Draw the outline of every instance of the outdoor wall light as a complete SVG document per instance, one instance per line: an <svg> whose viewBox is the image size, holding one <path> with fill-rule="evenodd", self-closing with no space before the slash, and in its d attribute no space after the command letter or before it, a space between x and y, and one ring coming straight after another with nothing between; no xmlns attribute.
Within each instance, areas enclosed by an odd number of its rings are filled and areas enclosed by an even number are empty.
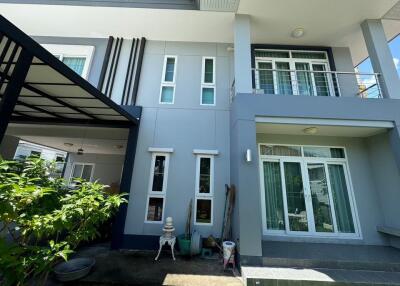
<svg viewBox="0 0 400 286"><path fill-rule="evenodd" d="M246 152L245 157L247 163L252 162L252 154L251 149L247 149Z"/></svg>
<svg viewBox="0 0 400 286"><path fill-rule="evenodd" d="M303 131L305 134L312 135L316 134L318 132L318 128L316 127L309 127L304 129L303 130Z"/></svg>
<svg viewBox="0 0 400 286"><path fill-rule="evenodd" d="M304 29L305 28L297 28L293 30L291 34L293 38L299 38L303 36L305 32Z"/></svg>
<svg viewBox="0 0 400 286"><path fill-rule="evenodd" d="M82 148L79 148L77 151L77 155L83 155L84 151Z"/></svg>
<svg viewBox="0 0 400 286"><path fill-rule="evenodd" d="M66 143L65 141L64 146L68 147L72 147L73 145L73 143L67 142Z"/></svg>

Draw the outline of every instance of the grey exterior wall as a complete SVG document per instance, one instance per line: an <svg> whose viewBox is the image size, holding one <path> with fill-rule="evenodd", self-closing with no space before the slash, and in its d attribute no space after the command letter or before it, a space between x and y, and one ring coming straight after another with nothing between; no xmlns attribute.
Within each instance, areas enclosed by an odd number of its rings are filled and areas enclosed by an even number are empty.
<svg viewBox="0 0 400 286"><path fill-rule="evenodd" d="M323 146L342 146L346 148L349 172L350 172L355 201L359 219L361 231L361 239L355 239L311 238L302 238L271 236L263 236L263 240L279 240L309 242L324 242L354 244L358 244L379 245L388 243L387 239L376 231L376 226L383 224L385 220L384 215L385 208L382 208L380 201L381 192L382 188L375 188L380 185L375 184L374 176L375 170L378 166L376 163L372 164L370 159L374 162L374 158L370 158L370 145L365 138L311 136L276 135L270 134L257 134L257 143L266 143ZM390 172L392 165L387 162L382 162L379 165L380 170L385 172ZM373 149L377 149L381 150L387 147L383 142L374 142ZM390 157L390 147L389 150L385 150ZM387 133L378 137L387 137Z"/></svg>
<svg viewBox="0 0 400 286"><path fill-rule="evenodd" d="M309 97L293 96L238 94L232 103L230 116L231 134L231 163L231 174L232 180L238 187L239 205L237 211L235 224L239 227L234 231L240 241L241 262L248 263L252 257L262 256L261 245L262 236L261 231L261 219L259 183L258 153L255 135L256 125L255 118L264 116L273 117L354 120L383 120L393 122L397 126L400 121L400 101L388 99L374 100L366 100L350 97ZM371 206L374 197L379 201L381 196L376 196L371 188L364 183L361 179L356 179L359 185L356 189L368 189L370 195L365 198L365 203L378 210L373 219L368 212L361 210L360 219L362 224L370 218L374 224L383 222L384 214L379 214L379 207ZM353 147L350 171L357 178L357 170L353 170L356 166L364 164L368 165L374 159L362 158L369 155L368 147L359 143L358 148ZM396 164L396 169L389 164L379 172L384 172L388 169L390 174L399 170L399 159L396 155L400 148L398 132L389 131L390 145L389 155ZM381 238L372 228L372 223L362 230L366 239L360 243L385 243L385 238ZM242 160L246 149L251 149L253 156L253 162L245 164ZM366 173L372 175L375 170L364 169ZM390 208L396 213L399 208ZM400 216L392 216L393 212L390 216L394 219ZM360 198L362 203L364 198Z"/></svg>
<svg viewBox="0 0 400 286"><path fill-rule="evenodd" d="M400 215L399 205L400 199L400 175L393 154L389 139L388 134L382 134L369 138L367 142L369 151L370 165L373 171L371 175L373 176L375 185L379 198L380 203L383 207L382 211L384 220L381 223L382 225L400 229L400 223L399 219ZM392 246L393 245L400 248L400 238L390 237Z"/></svg>
<svg viewBox="0 0 400 286"><path fill-rule="evenodd" d="M107 44L108 39L102 38L89 38L55 37L51 37L37 36L33 37L38 43L43 44L48 44L71 45L82 45L93 46L95 47L93 56L88 76L88 80L92 85L97 87L104 58L106 50Z"/></svg>
<svg viewBox="0 0 400 286"><path fill-rule="evenodd" d="M354 72L354 67L351 56L350 49L346 47L333 47L332 52L335 64L336 71L341 72ZM355 97L359 91L358 90L358 85L356 76L351 74L343 74L337 73L337 77L340 89L340 95L344 97Z"/></svg>
<svg viewBox="0 0 400 286"><path fill-rule="evenodd" d="M149 147L173 148L174 152L170 156L164 219L169 216L173 217L176 230L176 234L183 234L187 215L187 210L190 199L195 199L195 185L196 157L193 153L193 149L218 150L219 154L215 158L214 200L213 205L214 217L212 226L193 226L204 236L212 234L219 237L221 232L224 201L225 201L225 184L229 184L230 180L229 137L229 89L231 81L232 69L231 55L227 51L227 45L222 44L147 41L146 46L138 95L137 104L143 107L141 123L133 175L133 181L125 226L125 235L160 235L162 231L162 224L144 223L148 192L152 153L148 152ZM216 56L216 106L200 106L200 92L202 61L203 56ZM171 105L159 104L160 86L164 59L164 55L177 55L175 103Z"/></svg>
<svg viewBox="0 0 400 286"><path fill-rule="evenodd" d="M339 76L342 98L326 98L290 96L256 96L249 94L238 94L231 106L229 99L229 94L234 74L233 53L227 51L228 44L148 41L146 45L137 100L137 104L143 107L130 199L124 234L143 235L161 235L161 225L144 223L148 192L151 158L149 147L174 148L170 158L169 173L164 217L173 216L177 234L183 233L188 202L195 197L195 167L196 157L193 153L194 149L219 150L219 155L215 159L214 204L214 225L196 227L204 236L210 234L220 236L225 190L224 185L231 183L237 187L237 199L234 213L233 234L244 260L262 255L261 244L262 239L258 161L255 116L268 116L353 120L385 120L400 125L400 103L393 100L363 100L354 97L358 90L355 76ZM363 239L358 243L369 244L387 244L387 238L377 233L374 228L378 222L398 226L392 219L397 213L394 208L382 210L382 206L397 195L395 187L388 187L385 191L390 199L384 198L376 186L385 181L385 174L398 171L391 164L400 167L400 140L398 132L391 131L384 139L377 137L370 140L334 138L349 148L349 162L355 186L357 204L360 196L362 206L359 210ZM95 53L89 75L89 80L93 85L97 85L108 39L96 39L37 37L38 42L45 44L75 44L95 46ZM216 56L216 106L200 106L201 61L203 56ZM177 55L175 103L171 105L159 105L159 99L164 55ZM117 103L120 99L129 53L130 41L125 39L122 49L112 97ZM338 71L353 72L349 48L332 48L335 64ZM382 158L391 158L382 170L375 170L371 165L377 155L372 153L372 147L381 146L390 146L390 150L381 154ZM253 162L245 162L244 155L247 148L253 152ZM361 180L363 174L371 174L367 180ZM397 177L392 175L391 179L397 187ZM366 197L361 196L360 189L366 190ZM330 140L323 138L317 138L323 143ZM375 212L366 212L370 206ZM304 140L298 137L292 142ZM372 205L379 201L379 206Z"/></svg>
<svg viewBox="0 0 400 286"><path fill-rule="evenodd" d="M91 163L95 164L92 178L92 182L98 180L101 184L111 185L112 183L116 183L119 185L121 177L122 169L125 156L121 155L95 154L91 153L80 155L70 153L68 157L68 161L65 170L64 178L68 180L70 178L72 169L73 163Z"/></svg>

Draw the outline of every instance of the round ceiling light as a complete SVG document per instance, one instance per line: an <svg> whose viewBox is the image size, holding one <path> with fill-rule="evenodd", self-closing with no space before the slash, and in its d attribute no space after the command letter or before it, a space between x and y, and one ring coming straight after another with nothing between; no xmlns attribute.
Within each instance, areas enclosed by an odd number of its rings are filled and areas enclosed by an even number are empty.
<svg viewBox="0 0 400 286"><path fill-rule="evenodd" d="M293 36L291 37L298 38L299 38L303 36L305 32L304 28L297 28L293 30L291 34Z"/></svg>
<svg viewBox="0 0 400 286"><path fill-rule="evenodd" d="M312 135L316 134L318 132L318 128L316 127L309 127L304 129L303 130L303 131L305 134Z"/></svg>

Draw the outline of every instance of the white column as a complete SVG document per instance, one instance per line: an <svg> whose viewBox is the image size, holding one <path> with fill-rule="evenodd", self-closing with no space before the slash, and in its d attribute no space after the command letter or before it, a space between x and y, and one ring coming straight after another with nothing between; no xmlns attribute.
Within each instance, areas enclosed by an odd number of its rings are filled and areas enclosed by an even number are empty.
<svg viewBox="0 0 400 286"><path fill-rule="evenodd" d="M251 59L251 36L250 15L241 15L239 14L235 16L234 29L234 57L235 79L235 87L236 93L252 93L252 82Z"/></svg>
<svg viewBox="0 0 400 286"><path fill-rule="evenodd" d="M384 97L396 99L400 99L400 81L393 61L393 57L390 51L381 20L373 20L369 19L364 21L361 25L365 41L369 55L374 71L381 74L380 80L381 88Z"/></svg>

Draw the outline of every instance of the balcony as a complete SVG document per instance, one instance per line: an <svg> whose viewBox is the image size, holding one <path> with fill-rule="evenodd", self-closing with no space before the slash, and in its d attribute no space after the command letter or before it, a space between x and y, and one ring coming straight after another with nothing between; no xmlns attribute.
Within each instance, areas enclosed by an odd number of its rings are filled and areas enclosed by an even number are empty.
<svg viewBox="0 0 400 286"><path fill-rule="evenodd" d="M253 94L278 95L320 96L355 97L366 99L374 99L383 98L382 92L379 81L380 74L376 73L363 73L351 72L329 71L322 70L318 71L304 70L270 69L253 69ZM235 95L235 85L233 82L231 93L232 100Z"/></svg>

